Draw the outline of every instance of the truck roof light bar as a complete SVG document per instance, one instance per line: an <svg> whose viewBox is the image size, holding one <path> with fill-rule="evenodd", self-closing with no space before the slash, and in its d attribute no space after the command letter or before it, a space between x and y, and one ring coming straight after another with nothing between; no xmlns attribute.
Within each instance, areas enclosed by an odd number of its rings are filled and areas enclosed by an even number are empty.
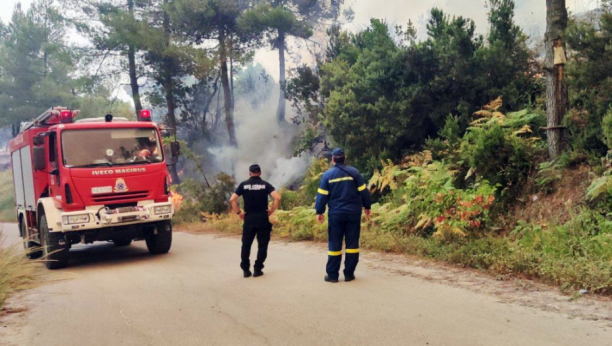
<svg viewBox="0 0 612 346"><path fill-rule="evenodd" d="M151 121L151 112L152 111L144 109L146 110L141 110L138 119L138 121Z"/></svg>
<svg viewBox="0 0 612 346"><path fill-rule="evenodd" d="M60 113L60 122L63 123L72 123L73 121L73 112L72 112L69 110L62 110Z"/></svg>

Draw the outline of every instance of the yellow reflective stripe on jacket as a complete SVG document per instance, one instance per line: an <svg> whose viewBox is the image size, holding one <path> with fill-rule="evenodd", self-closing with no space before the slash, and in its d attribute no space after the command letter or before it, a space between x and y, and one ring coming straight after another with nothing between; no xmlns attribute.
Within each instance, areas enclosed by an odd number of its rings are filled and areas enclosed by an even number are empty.
<svg viewBox="0 0 612 346"><path fill-rule="evenodd" d="M364 191L366 189L366 185L365 184L360 187L358 189L359 192Z"/></svg>
<svg viewBox="0 0 612 346"><path fill-rule="evenodd" d="M346 249L346 253L348 254L352 254L359 253L359 249Z"/></svg>
<svg viewBox="0 0 612 346"><path fill-rule="evenodd" d="M329 191L324 190L319 188L318 190L318 194L319 193L323 195L329 195Z"/></svg>
<svg viewBox="0 0 612 346"><path fill-rule="evenodd" d="M351 177L344 177L342 178L338 178L330 180L329 179L329 183L334 183L344 181L350 181L354 179Z"/></svg>
<svg viewBox="0 0 612 346"><path fill-rule="evenodd" d="M340 256L342 253L342 251L330 251L328 252L329 256Z"/></svg>

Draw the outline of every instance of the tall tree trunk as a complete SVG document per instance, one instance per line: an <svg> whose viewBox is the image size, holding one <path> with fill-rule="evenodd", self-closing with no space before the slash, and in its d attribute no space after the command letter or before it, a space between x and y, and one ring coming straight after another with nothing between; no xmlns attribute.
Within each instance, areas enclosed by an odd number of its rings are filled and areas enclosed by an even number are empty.
<svg viewBox="0 0 612 346"><path fill-rule="evenodd" d="M170 21L168 13L164 10L163 24L165 37L164 38L164 44L166 48L166 52L164 52L164 86L166 94L166 98L168 114L167 113L168 125L176 140L177 134L177 126L175 114L175 106L173 93L174 89L172 70L172 60L167 56L170 45ZM180 184L180 179L178 175L176 164L169 167L172 178L174 184ZM168 0L164 0L164 4L168 4Z"/></svg>
<svg viewBox="0 0 612 346"><path fill-rule="evenodd" d="M227 58L226 35L223 26L219 25L219 55L221 74L221 78L224 95L224 102L227 128L231 146L237 146L237 142L234 121L234 112L231 94L231 91L228 73Z"/></svg>
<svg viewBox="0 0 612 346"><path fill-rule="evenodd" d="M285 114L286 116L286 106L285 89L286 77L285 64L286 36L284 31L280 30L279 29L277 43L277 47L279 51L279 85L280 83L279 100L277 110L277 122L282 125L286 123Z"/></svg>
<svg viewBox="0 0 612 346"><path fill-rule="evenodd" d="M229 52L229 56L230 64L229 68L230 76L229 75L231 93L231 97L233 109L235 109L234 80L234 65L233 61L234 53L234 46L233 35L230 35L229 45L230 43Z"/></svg>
<svg viewBox="0 0 612 346"><path fill-rule="evenodd" d="M136 52L134 44L128 44L128 51L129 74L131 90L137 116L138 116L143 108L140 97L139 90L138 80L136 70ZM134 0L128 0L128 6L130 18L133 21L135 21L134 12Z"/></svg>
<svg viewBox="0 0 612 346"><path fill-rule="evenodd" d="M546 104L547 106L547 131L549 155L551 159L556 159L565 149L567 145L566 133L562 125L562 121L569 108L568 91L565 75L565 53L566 45L564 41L563 36L568 24L568 15L565 0L546 0L547 8L547 28L545 38L545 45L546 53L545 68L548 73L547 78Z"/></svg>
<svg viewBox="0 0 612 346"><path fill-rule="evenodd" d="M139 92L138 77L137 79L135 56L135 50L134 46L130 44L128 48L129 73L129 75L132 94L137 116L138 114L138 117L143 108Z"/></svg>

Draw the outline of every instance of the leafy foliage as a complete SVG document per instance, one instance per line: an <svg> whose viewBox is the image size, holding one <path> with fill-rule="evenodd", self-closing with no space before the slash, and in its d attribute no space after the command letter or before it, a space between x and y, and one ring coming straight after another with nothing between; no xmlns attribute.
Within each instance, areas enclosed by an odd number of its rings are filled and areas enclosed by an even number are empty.
<svg viewBox="0 0 612 346"><path fill-rule="evenodd" d="M177 215L178 222L195 222L199 221L202 212L219 214L227 211L229 207L229 199L231 194L235 188L235 182L232 177L224 173L221 173L216 176L216 181L209 186L207 182L198 182L192 179L186 179L181 183L180 188L184 195L184 200L181 208Z"/></svg>
<svg viewBox="0 0 612 346"><path fill-rule="evenodd" d="M404 168L389 163L385 164L382 172L376 171L369 184L378 190L390 190L386 203L374 209L374 221L383 231L392 232L400 235L417 234L433 234L436 238L446 241L451 241L474 235L484 230L484 226L489 220L489 210L494 200L495 188L491 186L485 181L476 185L474 189L456 189L453 184L454 180L453 174L442 162L431 162L431 153L425 152L405 159Z"/></svg>
<svg viewBox="0 0 612 346"><path fill-rule="evenodd" d="M600 156L605 154L606 148L610 149L610 142L606 143L602 130L602 119L612 105L612 86L611 81L612 73L610 67L612 62L610 58L612 43L612 13L609 6L603 6L599 19L591 21L573 20L567 31L567 42L572 51L568 67L571 105L575 108L566 119L565 125L569 127L570 138L574 149L595 153Z"/></svg>
<svg viewBox="0 0 612 346"><path fill-rule="evenodd" d="M507 100L502 110L518 110L532 102L534 90L531 55L526 45L526 37L514 22L514 2L510 0L491 0L489 17L492 31L487 39L476 34L475 23L463 17L450 17L439 9L433 9L427 25L427 40L417 43L399 27L397 35L393 35L387 24L374 18L369 28L356 34L342 32L336 28L329 31L330 39L326 53L326 59L320 68L317 80L312 69L298 68L295 78L288 85L289 95L302 109L321 119L327 131L339 145L343 146L359 168L371 174L381 160L399 160L411 151L420 150L427 139L439 136L449 114L458 118L460 132L465 129L470 115L482 104L501 95Z"/></svg>
<svg viewBox="0 0 612 346"><path fill-rule="evenodd" d="M536 182L539 187L547 192L552 192L554 185L557 181L561 180L563 172L561 165L557 162L553 161L548 161L540 164L538 168L538 172L536 176Z"/></svg>
<svg viewBox="0 0 612 346"><path fill-rule="evenodd" d="M542 126L545 119L541 113L527 110L511 113L505 115L497 110L500 106L499 101L490 104L483 110L474 114L481 117L473 122L462 140L460 148L460 156L469 169L468 177L473 175L477 178L481 178L491 182L491 184L504 187L504 193L510 193L508 197L513 197L514 187L521 184L531 175L539 156L542 155L542 143L533 130Z"/></svg>

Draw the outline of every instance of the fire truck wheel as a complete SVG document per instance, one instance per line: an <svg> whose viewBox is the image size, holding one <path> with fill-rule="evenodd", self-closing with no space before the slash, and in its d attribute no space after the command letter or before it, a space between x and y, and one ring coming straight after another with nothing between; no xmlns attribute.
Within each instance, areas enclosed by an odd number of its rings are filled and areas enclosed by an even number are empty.
<svg viewBox="0 0 612 346"><path fill-rule="evenodd" d="M132 239L128 238L119 238L121 239L117 239L113 240L114 245L118 247L122 247L131 245L132 241Z"/></svg>
<svg viewBox="0 0 612 346"><path fill-rule="evenodd" d="M168 221L157 222L156 226L157 234L152 232L145 238L148 250L152 254L161 254L166 253L170 250L172 241L172 223Z"/></svg>
<svg viewBox="0 0 612 346"><path fill-rule="evenodd" d="M22 221L20 221L19 226L21 235L23 239L23 243L26 256L31 259L35 259L42 256L42 250L37 243L30 241L28 237L25 223Z"/></svg>
<svg viewBox="0 0 612 346"><path fill-rule="evenodd" d="M67 266L69 258L69 245L63 238L63 234L59 233L50 233L48 227L46 216L42 214L40 221L41 244L43 251L43 259L47 268L50 269L58 269Z"/></svg>

